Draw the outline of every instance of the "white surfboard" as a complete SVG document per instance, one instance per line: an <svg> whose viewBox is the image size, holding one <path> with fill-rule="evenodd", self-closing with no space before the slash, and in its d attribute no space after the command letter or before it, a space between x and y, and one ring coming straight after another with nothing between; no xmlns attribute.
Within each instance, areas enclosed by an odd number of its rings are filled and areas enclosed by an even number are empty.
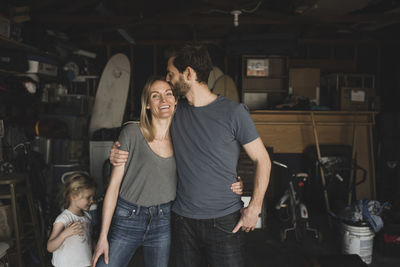
<svg viewBox="0 0 400 267"><path fill-rule="evenodd" d="M239 97L238 90L232 78L228 75L222 75L216 82L213 91L214 94L225 96L236 102L239 102Z"/></svg>
<svg viewBox="0 0 400 267"><path fill-rule="evenodd" d="M120 127L122 123L125 110L129 87L131 69L129 60L127 56L121 53L118 53L110 58L105 67L102 74L96 94L89 127L89 137L91 138L93 133L97 130L103 128L111 128Z"/></svg>
<svg viewBox="0 0 400 267"><path fill-rule="evenodd" d="M215 66L213 66L213 68L209 75L208 82L208 86L211 91L213 91L216 81L222 76L225 74L221 71L221 69Z"/></svg>

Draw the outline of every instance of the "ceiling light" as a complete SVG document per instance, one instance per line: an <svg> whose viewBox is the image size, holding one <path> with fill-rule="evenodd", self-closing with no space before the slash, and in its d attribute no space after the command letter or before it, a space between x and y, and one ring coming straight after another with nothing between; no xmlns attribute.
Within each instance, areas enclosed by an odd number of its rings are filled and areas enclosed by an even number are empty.
<svg viewBox="0 0 400 267"><path fill-rule="evenodd" d="M238 10L234 10L229 13L232 14L234 17L234 23L233 23L235 27L238 27L239 25L239 15L242 14L242 11Z"/></svg>

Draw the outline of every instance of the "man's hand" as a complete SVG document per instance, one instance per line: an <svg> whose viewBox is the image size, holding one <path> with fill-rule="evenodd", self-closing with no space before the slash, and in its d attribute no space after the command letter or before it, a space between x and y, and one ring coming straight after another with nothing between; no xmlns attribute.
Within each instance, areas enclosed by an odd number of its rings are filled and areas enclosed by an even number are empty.
<svg viewBox="0 0 400 267"><path fill-rule="evenodd" d="M241 217L239 221L231 233L236 233L241 227L242 231L250 232L248 231L252 231L254 230L257 223L259 212L260 214L259 209L255 208L254 208L249 205L248 207L244 208L241 209Z"/></svg>
<svg viewBox="0 0 400 267"><path fill-rule="evenodd" d="M128 152L117 149L120 147L120 144L117 140L113 145L111 150L110 151L110 155L109 159L111 164L114 166L120 166L126 163L126 162L128 158Z"/></svg>

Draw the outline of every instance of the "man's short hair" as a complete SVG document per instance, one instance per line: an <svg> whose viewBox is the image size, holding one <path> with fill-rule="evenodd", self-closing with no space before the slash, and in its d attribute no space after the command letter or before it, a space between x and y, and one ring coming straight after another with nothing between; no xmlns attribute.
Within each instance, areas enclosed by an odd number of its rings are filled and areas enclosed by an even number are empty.
<svg viewBox="0 0 400 267"><path fill-rule="evenodd" d="M182 46L174 49L175 50L168 50L166 54L169 58L171 57L175 57L173 63L180 73L184 72L186 68L190 66L197 74L197 81L200 83L208 83L208 78L213 66L207 47L203 44L199 43L187 43Z"/></svg>

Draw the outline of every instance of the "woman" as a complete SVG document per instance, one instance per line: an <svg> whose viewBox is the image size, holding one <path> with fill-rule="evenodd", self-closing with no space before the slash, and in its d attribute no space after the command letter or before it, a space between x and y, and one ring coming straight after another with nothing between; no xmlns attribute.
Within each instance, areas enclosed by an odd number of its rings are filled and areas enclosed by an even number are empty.
<svg viewBox="0 0 400 267"><path fill-rule="evenodd" d="M126 164L113 167L110 183L107 189L103 205L102 226L99 239L92 260L92 266L126 266L139 246L143 246L144 261L146 266L168 266L170 246L170 217L171 203L175 198L177 180L175 160L169 130L171 119L174 113L177 102L170 85L160 77L153 77L148 80L143 90L141 100L142 107L139 125L132 123L125 125L120 134L119 141L121 145L120 149L130 152ZM241 193L241 186L237 187L235 183L231 188L236 193Z"/></svg>

